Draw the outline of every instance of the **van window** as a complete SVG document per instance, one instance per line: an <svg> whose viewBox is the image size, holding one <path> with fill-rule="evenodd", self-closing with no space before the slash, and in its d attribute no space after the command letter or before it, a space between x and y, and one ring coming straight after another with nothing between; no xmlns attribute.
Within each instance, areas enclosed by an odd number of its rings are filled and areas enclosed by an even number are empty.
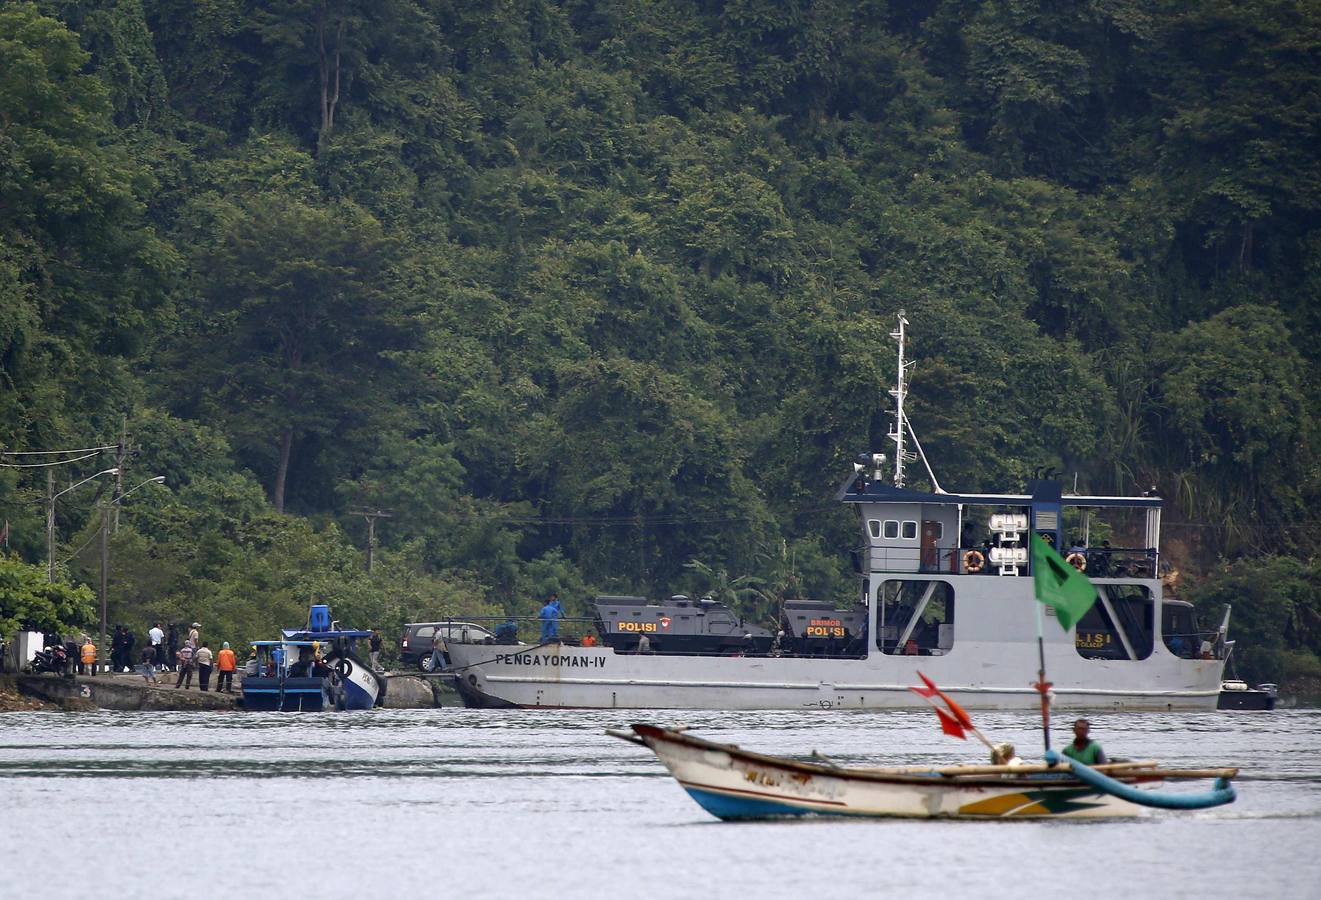
<svg viewBox="0 0 1321 900"><path fill-rule="evenodd" d="M917 521L904 521L902 524L902 533L903 539L911 540L917 537Z"/></svg>
<svg viewBox="0 0 1321 900"><path fill-rule="evenodd" d="M873 519L874 520L868 520L868 528L870 536L874 539L877 539L881 537L881 521Z"/></svg>
<svg viewBox="0 0 1321 900"><path fill-rule="evenodd" d="M435 626L431 625L426 625L416 629L414 637L419 639L424 638L430 638L434 636L435 630Z"/></svg>
<svg viewBox="0 0 1321 900"><path fill-rule="evenodd" d="M887 539L897 539L899 532L899 522L896 520L886 520L884 523L884 537Z"/></svg>

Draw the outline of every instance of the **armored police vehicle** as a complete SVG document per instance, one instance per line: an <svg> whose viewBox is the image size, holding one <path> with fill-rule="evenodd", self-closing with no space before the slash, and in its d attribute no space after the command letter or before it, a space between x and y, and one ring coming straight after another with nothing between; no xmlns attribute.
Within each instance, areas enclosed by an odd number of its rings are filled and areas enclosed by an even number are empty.
<svg viewBox="0 0 1321 900"><path fill-rule="evenodd" d="M596 625L604 643L619 652L638 652L640 647L654 653L719 654L766 654L770 649L774 637L768 630L749 623L728 606L708 598L694 600L685 595L674 595L664 602L654 602L640 596L603 595L595 598Z"/></svg>
<svg viewBox="0 0 1321 900"><path fill-rule="evenodd" d="M793 600L785 603L781 625L784 635L780 640L779 650L801 656L865 656L867 608L864 604L857 604L850 608L837 608L829 602L816 600Z"/></svg>

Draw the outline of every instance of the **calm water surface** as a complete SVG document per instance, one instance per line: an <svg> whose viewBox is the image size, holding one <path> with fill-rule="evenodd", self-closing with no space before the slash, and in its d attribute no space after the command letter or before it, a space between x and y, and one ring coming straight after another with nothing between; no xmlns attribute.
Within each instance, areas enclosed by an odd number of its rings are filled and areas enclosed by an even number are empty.
<svg viewBox="0 0 1321 900"><path fill-rule="evenodd" d="M1159 758L1170 766L1241 765L1238 803L1216 810L1103 823L843 821L725 824L713 820L685 795L647 751L604 736L602 729L638 720L689 724L700 735L778 754L822 753L848 764L942 764L982 760L979 746L942 737L930 714L916 712L668 713L474 711L450 709L343 714L15 713L0 715L0 896L219 899L225 896L294 896L341 897L673 897L1052 896L1321 897L1321 709L1257 713L1096 715L1093 730L1112 756ZM975 718L987 736L1039 753L1039 735L1029 714L979 713Z"/></svg>

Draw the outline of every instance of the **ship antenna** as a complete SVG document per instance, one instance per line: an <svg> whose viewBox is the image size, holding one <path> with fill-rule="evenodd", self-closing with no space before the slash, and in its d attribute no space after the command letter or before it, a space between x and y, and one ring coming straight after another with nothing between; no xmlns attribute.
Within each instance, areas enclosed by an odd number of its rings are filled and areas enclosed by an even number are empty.
<svg viewBox="0 0 1321 900"><path fill-rule="evenodd" d="M898 313L897 331L891 332L890 337L896 340L898 346L897 365L897 386L888 392L896 401L896 422L888 437L895 442L894 487L903 488L906 477L904 471L904 462L922 461L936 493L944 493L904 410L904 406L907 393L908 373L915 363L906 360L906 328L909 323L902 308ZM917 450L916 454L906 451L904 445L906 436L911 437Z"/></svg>
<svg viewBox="0 0 1321 900"><path fill-rule="evenodd" d="M897 330L890 333L890 337L896 340L898 346L897 359L897 386L888 392L895 400L895 424L889 434L890 439L895 443L894 470L893 483L896 488L903 488L905 483L904 463L915 458L903 448L906 434L904 407L907 391L906 374L913 364L906 361L905 356L906 327L909 323L902 308L898 313L898 321Z"/></svg>

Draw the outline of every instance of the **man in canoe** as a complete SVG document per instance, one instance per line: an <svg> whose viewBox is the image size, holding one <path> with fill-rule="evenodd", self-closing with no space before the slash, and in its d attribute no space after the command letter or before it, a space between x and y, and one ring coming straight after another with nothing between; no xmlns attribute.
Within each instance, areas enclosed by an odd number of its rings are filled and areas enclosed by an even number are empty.
<svg viewBox="0 0 1321 900"><path fill-rule="evenodd" d="M1100 744L1089 738L1090 722L1084 718L1078 718L1073 725L1074 740L1062 748L1063 755L1089 766L1107 763L1107 758Z"/></svg>

